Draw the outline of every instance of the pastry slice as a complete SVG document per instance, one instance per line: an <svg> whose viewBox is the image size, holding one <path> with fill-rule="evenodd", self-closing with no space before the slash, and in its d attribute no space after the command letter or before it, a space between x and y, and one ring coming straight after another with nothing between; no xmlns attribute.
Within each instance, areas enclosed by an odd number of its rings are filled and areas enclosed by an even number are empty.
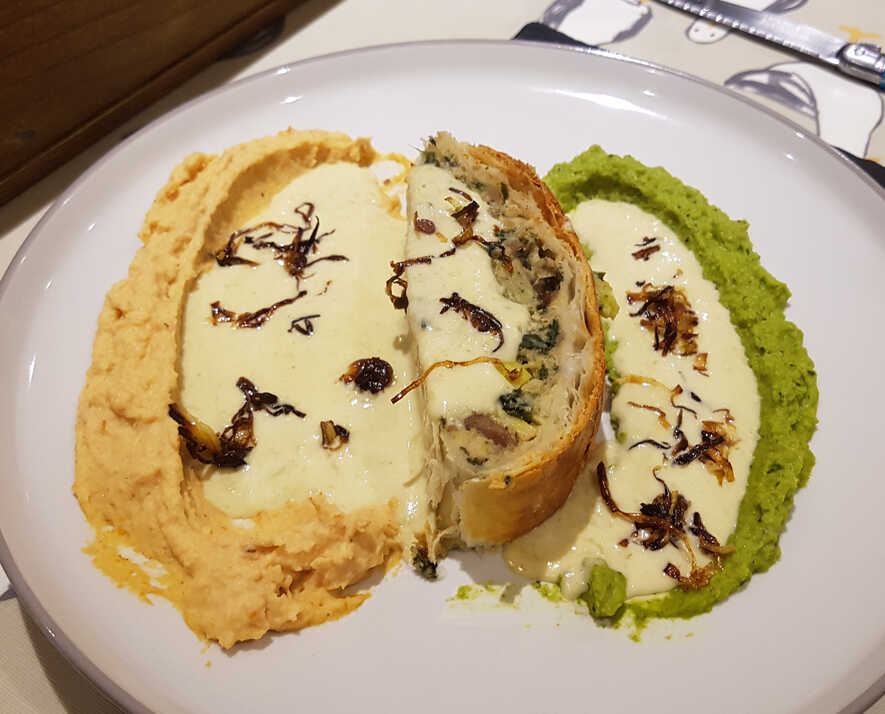
<svg viewBox="0 0 885 714"><path fill-rule="evenodd" d="M559 508L568 495L596 433L602 406L604 374L603 337L591 272L581 246L559 204L531 167L491 148L461 143L445 132L430 138L408 179L406 259L396 264L386 289L395 307L406 310L422 376L402 392L421 387L426 403L425 417L432 436L428 470L430 506L435 518L426 550L418 559L433 562L451 547L471 547L506 542L534 528Z"/></svg>

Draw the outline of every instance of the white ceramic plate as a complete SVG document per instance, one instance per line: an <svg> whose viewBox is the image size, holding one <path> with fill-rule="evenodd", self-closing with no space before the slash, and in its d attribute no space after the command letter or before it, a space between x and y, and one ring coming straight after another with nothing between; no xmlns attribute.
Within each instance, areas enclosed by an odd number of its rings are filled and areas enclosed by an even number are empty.
<svg viewBox="0 0 885 714"><path fill-rule="evenodd" d="M0 555L17 591L50 638L102 688L130 709L170 712L465 710L536 712L570 709L599 711L808 712L858 711L884 688L877 679L885 669L885 545L880 526L885 502L882 357L885 347L880 319L885 258L883 194L846 162L798 129L715 87L647 65L596 53L525 44L479 42L391 46L309 60L247 79L194 101L133 136L76 182L37 226L0 285L0 394L5 395L0 424ZM597 141L615 153L630 153L649 165L663 165L736 218L746 217L763 264L794 290L789 316L802 328L819 372L821 425L812 445L819 461L782 539L783 561L705 617L652 627L637 645L622 631L606 631L581 618L544 611L454 612L444 603L460 583L496 576L499 560L466 556L448 560L441 582L426 584L407 571L384 582L363 608L345 619L296 634L270 637L230 655L202 647L170 606L148 606L110 584L80 551L91 535L70 489L73 477L73 425L76 400L89 362L95 321L107 288L126 273L143 215L173 166L190 151L213 151L290 126L330 128L373 137L378 148L412 153L423 136L443 127L464 140L485 142L534 164L541 173Z"/></svg>

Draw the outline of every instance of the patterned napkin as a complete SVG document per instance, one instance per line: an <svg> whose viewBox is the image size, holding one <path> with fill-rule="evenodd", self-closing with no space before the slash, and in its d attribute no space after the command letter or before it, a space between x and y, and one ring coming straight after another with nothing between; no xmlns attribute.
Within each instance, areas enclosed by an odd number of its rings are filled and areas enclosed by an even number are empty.
<svg viewBox="0 0 885 714"><path fill-rule="evenodd" d="M649 0L556 0L544 11L541 21L546 28L532 22L516 38L576 43L597 46L687 72L730 88L796 122L825 141L856 158L864 157L875 164L885 163L885 126L883 122L884 91L774 47ZM848 40L881 44L885 38L885 15L882 11L882 0L843 0L837 4L825 0L730 0L750 8L788 14L790 18ZM861 165L869 174L879 171L877 179L882 184L882 166ZM549 29L564 33L551 36Z"/></svg>

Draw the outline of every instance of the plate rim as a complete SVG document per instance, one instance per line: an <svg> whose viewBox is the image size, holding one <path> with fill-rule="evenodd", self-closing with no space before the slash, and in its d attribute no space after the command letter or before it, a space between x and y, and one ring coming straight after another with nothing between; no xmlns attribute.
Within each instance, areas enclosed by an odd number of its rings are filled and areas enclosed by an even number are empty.
<svg viewBox="0 0 885 714"><path fill-rule="evenodd" d="M145 133L217 95L236 90L242 85L260 81L270 76L286 74L293 69L328 60L375 52L396 51L452 46L464 46L498 48L527 47L553 52L565 52L631 64L696 84L736 100L787 127L833 158L863 181L881 199L885 200L885 189L838 150L784 115L758 103L732 89L684 71L602 48L533 40L513 39L440 39L376 44L322 54L283 64L228 82L196 96L153 119L124 138L90 165L66 187L43 214L14 254L0 280L0 302L5 294L32 244L39 236L45 223L49 222L71 199L81 186L119 153L126 150ZM18 602L38 627L42 635L51 642L68 663L88 680L101 695L128 711L137 714L155 714L151 709L127 691L96 665L61 629L36 597L15 562L0 528L0 562L10 581ZM885 670L881 676L840 710L840 714L861 714L885 694Z"/></svg>

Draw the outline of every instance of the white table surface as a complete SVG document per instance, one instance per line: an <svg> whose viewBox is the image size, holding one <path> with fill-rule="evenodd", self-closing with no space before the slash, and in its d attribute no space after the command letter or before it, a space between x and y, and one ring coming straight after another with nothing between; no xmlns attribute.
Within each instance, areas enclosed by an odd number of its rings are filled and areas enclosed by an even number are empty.
<svg viewBox="0 0 885 714"><path fill-rule="evenodd" d="M22 242L51 203L84 171L131 132L191 98L226 83L278 65L321 54L363 46L413 40L455 38L509 39L527 22L538 20L552 0L451 0L433 3L405 0L310 0L287 16L282 36L263 50L243 57L219 61L150 107L0 209L0 273L5 271ZM15 597L0 599L0 714L14 714L76 712L103 714L121 711L104 699L91 684L69 665L26 614ZM868 710L872 714L885 714L885 698ZM881 0L865 0L873 12L881 14ZM0 570L0 596L6 587ZM673 16L671 23L687 21ZM656 5L655 11L671 12Z"/></svg>

